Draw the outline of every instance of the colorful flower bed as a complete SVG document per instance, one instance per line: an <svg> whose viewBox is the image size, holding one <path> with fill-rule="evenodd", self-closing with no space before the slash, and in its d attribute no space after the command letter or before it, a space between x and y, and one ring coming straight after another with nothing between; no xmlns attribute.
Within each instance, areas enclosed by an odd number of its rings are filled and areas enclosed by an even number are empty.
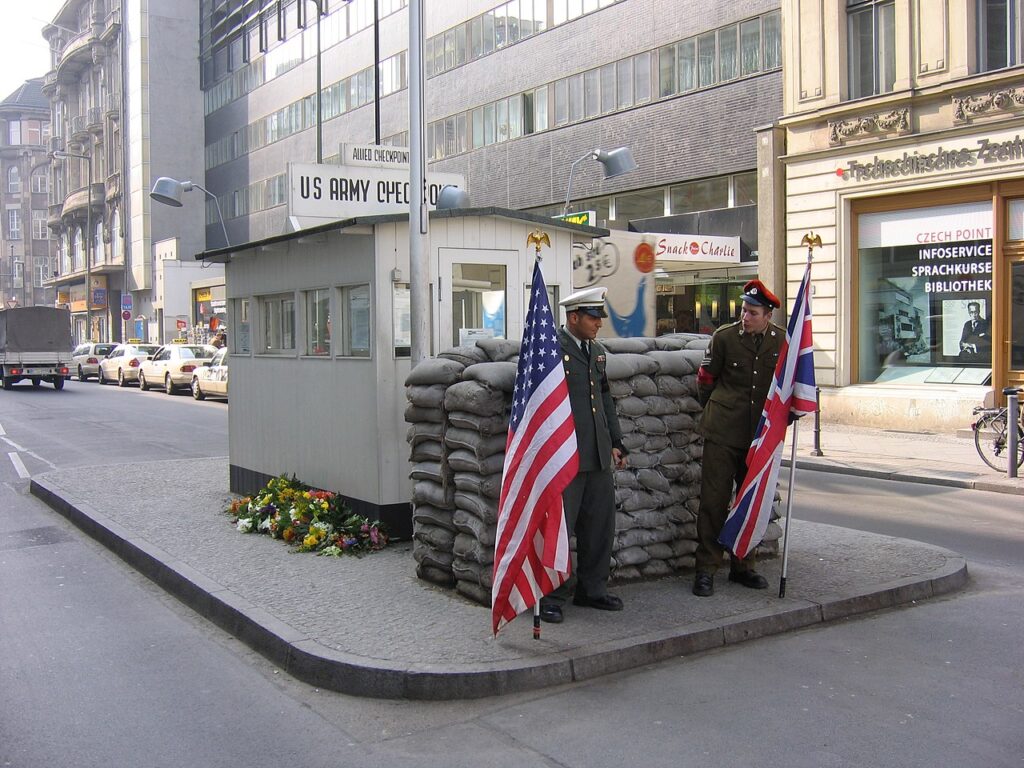
<svg viewBox="0 0 1024 768"><path fill-rule="evenodd" d="M243 533L262 533L287 542L303 552L315 552L320 555L339 556L345 554L359 555L384 548L388 541L387 534L380 523L353 513L338 494L315 489L292 477L280 476L269 481L265 487L251 496L237 500L225 511L231 515L238 530Z"/></svg>

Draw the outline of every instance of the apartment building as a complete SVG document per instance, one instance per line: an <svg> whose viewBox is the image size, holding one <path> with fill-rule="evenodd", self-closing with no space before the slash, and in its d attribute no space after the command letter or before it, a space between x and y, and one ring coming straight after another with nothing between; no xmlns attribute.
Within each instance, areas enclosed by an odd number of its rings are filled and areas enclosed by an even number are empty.
<svg viewBox="0 0 1024 768"><path fill-rule="evenodd" d="M810 230L823 237L813 265L815 356L825 418L896 428L950 430L970 424L972 407L1006 385L1024 383L1024 104L1021 0L848 0L828 2L785 0L783 7L785 50L785 113L774 138L785 143L784 172L779 174L787 214L783 233L787 247L776 266L794 291L808 255L800 240Z"/></svg>
<svg viewBox="0 0 1024 768"><path fill-rule="evenodd" d="M203 271L192 257L206 248L203 199L194 194L179 210L158 204L147 195L158 176L202 182L202 96L198 85L198 5L174 0L68 0L41 32L51 47L52 67L43 80L43 93L49 101L52 121L49 226L57 242L57 263L49 282L56 290L57 303L70 306L75 339L119 340L133 337L158 343L176 335L182 326L191 330L204 321L196 317L192 280L209 279L222 270Z"/></svg>
<svg viewBox="0 0 1024 768"><path fill-rule="evenodd" d="M47 226L49 179L49 159L47 155L50 133L50 107L42 92L42 78L28 80L0 103L0 206L3 210L0 237L0 299L5 307L21 306L52 305L55 298L53 290L45 285L53 268L55 245Z"/></svg>
<svg viewBox="0 0 1024 768"><path fill-rule="evenodd" d="M689 0L473 0L455 3L425 0L425 93L428 170L463 175L473 206L493 205L546 214L562 213L572 164L593 150L629 147L639 167L634 173L603 180L598 163L581 163L574 174L569 210L594 212L593 222L612 229L740 237L741 262L724 269L657 271L659 327L674 330L676 318L702 316L705 330L729 320L743 282L756 274L765 243L758 243L758 194L772 194L772 179L759 176L757 128L778 120L782 109L782 22L777 0L712 3ZM202 0L200 50L205 113L206 181L217 197L232 242L257 241L288 229L288 162L316 162L318 122L324 162L339 162L342 145L378 143L406 146L409 140L407 9L405 0ZM207 205L207 234L220 231L215 204ZM322 87L317 121L316 73L319 68Z"/></svg>

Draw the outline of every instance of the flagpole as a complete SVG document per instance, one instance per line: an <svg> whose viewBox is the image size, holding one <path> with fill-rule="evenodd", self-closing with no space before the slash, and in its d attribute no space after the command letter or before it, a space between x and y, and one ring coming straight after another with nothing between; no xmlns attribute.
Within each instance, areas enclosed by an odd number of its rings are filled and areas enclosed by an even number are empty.
<svg viewBox="0 0 1024 768"><path fill-rule="evenodd" d="M540 607L540 603L539 601L534 604L533 623L533 637L536 641L541 639L541 630Z"/></svg>
<svg viewBox="0 0 1024 768"><path fill-rule="evenodd" d="M789 525L792 518L792 506L795 478L797 447L797 432L799 420L795 420L793 425L790 466L787 495L786 518L784 530L784 539L781 576L779 590L779 598L785 598L789 547L790 542Z"/></svg>

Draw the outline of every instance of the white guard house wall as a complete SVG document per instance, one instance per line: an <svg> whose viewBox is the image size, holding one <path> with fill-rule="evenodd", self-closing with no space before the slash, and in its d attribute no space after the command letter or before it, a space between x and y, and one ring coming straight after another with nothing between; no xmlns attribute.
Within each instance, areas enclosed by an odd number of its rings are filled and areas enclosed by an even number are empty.
<svg viewBox="0 0 1024 768"><path fill-rule="evenodd" d="M1024 173L1024 131L1016 125L971 125L927 135L919 134L793 154L785 158L787 294L791 304L806 264L807 250L800 241L810 230L822 237L823 246L814 253L812 306L817 384L822 388L822 420L917 431L954 431L971 423L971 409L992 394L992 360L960 355L961 331L969 316L969 303L980 302L983 317L991 323L991 348L1007 344L1005 325L992 320L993 307L1001 293L999 260L1004 233L1002 207ZM895 278L881 270L871 279L867 256L877 249L876 263L905 261L903 272Z"/></svg>
<svg viewBox="0 0 1024 768"><path fill-rule="evenodd" d="M293 474L309 485L341 493L357 513L385 522L395 535L411 536L411 488L408 457L405 382L410 370L408 298L409 238L407 216L385 215L335 222L252 243L208 252L196 257L225 263L230 358L229 458L231 491L251 494L276 475ZM547 233L552 246L542 248L542 267L549 290L556 300L571 291L573 241L607 235L607 230L564 223L507 209L486 208L431 212L429 242L432 354L479 335L521 339L535 252L526 237L537 229ZM459 323L468 316L458 306L458 294L475 290L492 301L499 289L483 284L486 271L504 274L504 295L499 312L484 313L485 323ZM322 330L325 306L329 312L329 345ZM369 296L368 313L360 316L352 307L364 307Z"/></svg>

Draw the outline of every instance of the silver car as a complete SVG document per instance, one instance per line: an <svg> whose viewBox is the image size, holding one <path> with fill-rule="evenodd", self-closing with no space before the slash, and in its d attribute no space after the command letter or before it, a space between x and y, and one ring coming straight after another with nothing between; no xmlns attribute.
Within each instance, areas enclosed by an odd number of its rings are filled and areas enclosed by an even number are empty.
<svg viewBox="0 0 1024 768"><path fill-rule="evenodd" d="M115 380L119 386L124 387L133 382L137 382L141 363L158 350L158 345L125 343L116 345L105 358L100 361L97 378L100 385Z"/></svg>
<svg viewBox="0 0 1024 768"><path fill-rule="evenodd" d="M161 347L148 359L142 362L139 373L139 385L142 391L154 386L161 386L169 395L182 388L189 388L194 372L212 359L218 349L210 345L199 345L179 343L171 343Z"/></svg>
<svg viewBox="0 0 1024 768"><path fill-rule="evenodd" d="M99 362L117 346L113 343L100 343L90 342L78 345L72 352L72 370L76 373L78 381L85 381L91 377L98 378Z"/></svg>

